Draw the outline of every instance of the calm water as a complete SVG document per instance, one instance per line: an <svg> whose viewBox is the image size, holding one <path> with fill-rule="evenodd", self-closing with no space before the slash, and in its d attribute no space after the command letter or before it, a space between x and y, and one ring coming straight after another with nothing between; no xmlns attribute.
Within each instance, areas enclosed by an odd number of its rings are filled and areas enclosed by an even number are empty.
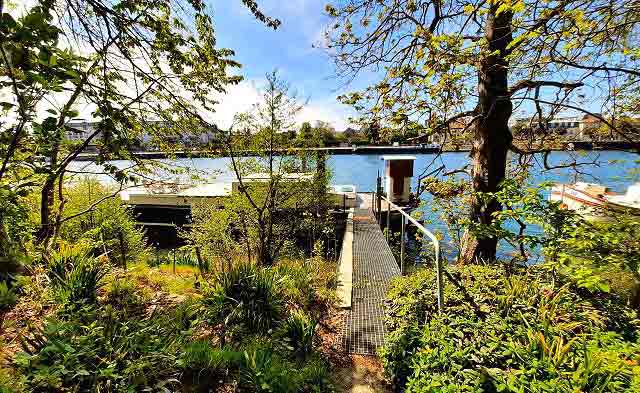
<svg viewBox="0 0 640 393"><path fill-rule="evenodd" d="M559 165L568 164L576 160L581 163L594 163L593 165L579 166L577 171L572 168L545 170L542 161L542 156L536 156L530 179L530 185L537 185L546 181L565 182L586 181L604 184L618 192L625 192L629 185L639 181L640 155L616 151L592 152L554 152L549 156L549 165ZM332 171L332 184L351 184L356 186L357 191L374 191L377 173L383 173L383 162L380 155L337 155L328 157L328 166ZM186 179L194 174L205 181L231 181L233 177L229 158L195 158L191 159L158 160L167 167L153 176L167 180ZM447 171L461 168L468 163L468 153L446 153L437 158L435 154L417 154L414 166L414 183L412 189L416 187L418 176L444 165ZM428 208L429 195L423 196L428 207L423 211L431 229L439 231L446 235L446 227L439 222L438 213ZM72 169L83 169L95 172L100 172L94 164L86 162L75 162ZM116 161L112 163L120 168L128 167L131 163L124 161ZM181 174L174 173L171 169L178 169L188 171ZM452 250L449 246L445 251L450 257Z"/></svg>

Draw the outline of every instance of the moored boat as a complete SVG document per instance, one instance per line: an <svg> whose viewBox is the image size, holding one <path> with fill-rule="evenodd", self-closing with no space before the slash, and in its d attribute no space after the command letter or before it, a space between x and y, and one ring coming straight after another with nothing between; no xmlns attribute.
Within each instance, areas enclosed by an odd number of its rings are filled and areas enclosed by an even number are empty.
<svg viewBox="0 0 640 393"><path fill-rule="evenodd" d="M629 187L625 194L619 194L612 191L607 187L599 184L580 182L572 184L558 184L552 187L550 200L561 202L561 207L576 211L588 219L599 219L608 217L613 213L631 213L629 214L640 216L640 182Z"/></svg>

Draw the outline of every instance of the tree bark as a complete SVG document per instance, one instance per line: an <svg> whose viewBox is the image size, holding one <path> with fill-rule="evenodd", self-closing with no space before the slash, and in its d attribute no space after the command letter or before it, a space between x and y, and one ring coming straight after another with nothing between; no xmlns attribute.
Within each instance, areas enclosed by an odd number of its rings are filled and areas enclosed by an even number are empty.
<svg viewBox="0 0 640 393"><path fill-rule="evenodd" d="M45 246L49 239L53 237L54 233L54 224L52 214L52 212L55 200L55 185L56 177L49 176L46 180L41 190L40 211L40 227L37 233L36 238L37 243Z"/></svg>
<svg viewBox="0 0 640 393"><path fill-rule="evenodd" d="M491 6L486 22L485 35L488 43L487 54L481 61L478 72L478 105L476 109L478 115L474 121L474 136L471 155L472 192L495 192L499 190L500 184L505 177L507 162L507 155L512 138L508 123L513 108L508 93L508 46L512 39L511 23L513 15L509 12L502 12L497 16L498 3ZM467 230L464 236L464 245L460 259L460 263L475 263L495 260L498 239L477 237ZM501 205L495 200L483 201L474 196L470 207L470 219L475 224L490 224L493 218L493 214L501 209Z"/></svg>

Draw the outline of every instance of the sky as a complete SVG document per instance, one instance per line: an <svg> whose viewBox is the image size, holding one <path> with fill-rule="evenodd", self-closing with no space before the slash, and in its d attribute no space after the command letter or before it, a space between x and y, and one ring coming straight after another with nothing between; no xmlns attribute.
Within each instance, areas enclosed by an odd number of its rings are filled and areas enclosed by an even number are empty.
<svg viewBox="0 0 640 393"><path fill-rule="evenodd" d="M287 81L303 100L308 98L308 103L300 114L298 121L312 121L319 120L329 122L340 132L349 126L348 118L354 114L350 108L338 102L336 98L344 89L344 81L336 79L333 61L322 47L323 33L328 20L324 12L325 0L261 0L259 4L263 12L272 17L279 19L283 24L276 30L270 29L255 19L240 0L211 0L209 4L213 13L218 46L233 49L236 53L234 59L244 66L238 71L245 79L240 85L229 87L226 95L219 97L220 103L217 107L214 119L222 129L230 124L234 113L247 109L259 99L259 87L264 83L264 74L277 68L281 78Z"/></svg>
<svg viewBox="0 0 640 393"><path fill-rule="evenodd" d="M206 4L214 19L215 35L218 47L235 50L234 60L242 64L240 69L229 69L230 73L240 75L246 79L238 85L228 87L227 94L214 97L219 101L214 114L207 114L221 129L229 128L236 113L249 110L252 105L260 101L260 89L265 81L265 74L277 69L281 78L288 82L300 98L307 103L297 119L297 123L319 121L329 122L338 132L350 126L348 118L355 115L351 108L338 102L335 98L344 91L344 82L335 78L333 61L322 47L323 33L329 20L324 11L326 0L259 0L260 9L268 16L279 19L283 24L275 31L255 19L248 9L243 5L241 0L207 0ZM9 0L8 11L17 16L36 4L37 0ZM90 119L94 105L83 105L75 108L80 112L79 118Z"/></svg>
<svg viewBox="0 0 640 393"><path fill-rule="evenodd" d="M213 12L219 46L236 50L235 59L244 65L240 72L246 79L239 86L230 88L227 95L222 97L214 119L224 128L230 123L234 113L239 108L245 110L258 100L258 88L263 82L265 73L275 69L303 96L309 98L309 103L301 114L299 121L320 120L330 122L339 132L349 126L348 117L355 115L352 109L338 102L335 97L343 92L356 90L376 78L371 73L367 76L360 74L354 85L344 87L344 80L336 79L333 61L323 48L323 33L329 20L323 10L328 0L259 0L259 6L268 15L281 20L282 25L275 31L256 21L240 0L210 0L208 4ZM534 112L533 103L526 102L515 109L513 119L527 116ZM599 112L600 100L581 102L594 112ZM560 111L559 116L573 116L578 114L571 110ZM595 93L586 87L580 90L591 98Z"/></svg>
<svg viewBox="0 0 640 393"><path fill-rule="evenodd" d="M377 79L373 73L360 74L354 85L345 86L345 81L337 79L333 61L323 48L324 32L330 20L323 11L328 0L259 0L260 9L266 14L281 21L281 26L275 31L256 20L240 0L207 0L207 5L213 17L218 47L235 50L234 59L243 65L241 69L230 69L230 72L241 75L246 79L237 86L228 86L227 94L215 96L220 103L215 107L216 113L206 115L222 129L228 129L236 113L249 110L252 105L260 101L260 89L264 83L266 73L277 69L281 77L288 82L301 98L309 100L298 118L298 123L305 121L327 121L340 132L350 126L348 118L356 115L351 108L338 102L335 98L343 92L358 90ZM516 109L513 118L520 117L533 112L531 103ZM596 112L601 101L592 99L581 104ZM33 5L35 0L13 0L17 9ZM82 117L90 119L91 107L79 108ZM594 97L594 92L585 91L587 97Z"/></svg>

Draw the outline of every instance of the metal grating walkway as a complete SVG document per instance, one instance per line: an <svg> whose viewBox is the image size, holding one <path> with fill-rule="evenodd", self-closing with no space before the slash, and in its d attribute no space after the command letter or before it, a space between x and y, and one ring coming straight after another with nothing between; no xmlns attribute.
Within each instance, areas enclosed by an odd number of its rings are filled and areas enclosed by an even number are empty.
<svg viewBox="0 0 640 393"><path fill-rule="evenodd" d="M381 230L370 209L356 209L354 216L353 258L353 280L352 307L346 318L345 328L343 336L343 347L348 353L365 354L376 354L376 349L383 344L385 332L384 320L383 301L391 279L400 275L400 270Z"/></svg>

